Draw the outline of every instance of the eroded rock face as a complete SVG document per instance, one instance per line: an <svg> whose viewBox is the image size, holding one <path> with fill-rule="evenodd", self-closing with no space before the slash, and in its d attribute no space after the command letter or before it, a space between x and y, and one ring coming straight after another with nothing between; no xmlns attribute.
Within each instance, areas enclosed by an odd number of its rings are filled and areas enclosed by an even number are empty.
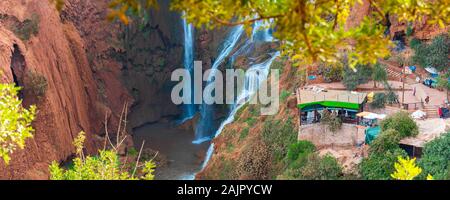
<svg viewBox="0 0 450 200"><path fill-rule="evenodd" d="M34 71L45 77L48 87L42 98L36 98L32 96L23 95L24 105L36 104L38 108L37 118L33 124L35 130L34 139L28 139L25 150L19 150L12 155L12 159L8 167L0 160L0 179L48 179L48 166L52 160L63 161L74 154L73 139L80 131L84 131L88 134L85 146L86 153L95 154L98 148L102 146L103 123L107 112L114 115L109 117L111 130L117 122L117 118L124 101L132 101L130 97L120 81L120 63L114 60L110 54L118 50L104 40L105 35L113 38L115 33L108 32L106 26L111 26L104 20L98 20L105 16L106 1L82 1L78 0L68 1L66 9L61 15L48 1L34 0L19 1L13 0L2 0L0 4L0 46L0 68L3 73L0 80L4 83L10 83L14 82L19 85L23 84L24 74L29 71ZM27 19L37 20L37 26L31 27L33 31L29 38L23 37L22 33L14 29L25 23ZM96 69L100 62L107 69L103 71ZM104 85L103 92L100 85L103 81Z"/></svg>

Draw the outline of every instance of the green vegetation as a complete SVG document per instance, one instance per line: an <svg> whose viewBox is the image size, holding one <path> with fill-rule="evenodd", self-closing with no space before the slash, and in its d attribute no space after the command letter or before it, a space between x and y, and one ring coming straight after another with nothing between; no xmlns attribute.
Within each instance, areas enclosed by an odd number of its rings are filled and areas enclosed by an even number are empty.
<svg viewBox="0 0 450 200"><path fill-rule="evenodd" d="M398 142L401 140L399 132L394 129L388 129L388 130L381 132L379 136L371 143L370 148L370 153L375 153L382 154L385 152L399 148Z"/></svg>
<svg viewBox="0 0 450 200"><path fill-rule="evenodd" d="M249 128L247 127L245 127L241 132L239 137L239 141L242 141L248 136L249 132Z"/></svg>
<svg viewBox="0 0 450 200"><path fill-rule="evenodd" d="M297 129L295 128L290 117L286 122L278 121L267 120L263 127L262 138L263 141L268 147L273 156L274 162L278 162L282 160L286 156L289 146L297 141Z"/></svg>
<svg viewBox="0 0 450 200"><path fill-rule="evenodd" d="M342 81L347 90L352 91L356 89L358 85L363 84L368 82L372 74L372 68L368 65L356 65L355 69L353 69L349 67L348 66L344 68L343 76L343 80Z"/></svg>
<svg viewBox="0 0 450 200"><path fill-rule="evenodd" d="M245 121L250 127L254 125L256 123L256 119L252 117L250 117L245 120Z"/></svg>
<svg viewBox="0 0 450 200"><path fill-rule="evenodd" d="M285 61L282 59L286 59L286 57L284 57L280 59L276 59L273 61L271 66L270 69L273 69L280 70L279 72L280 74L284 71L281 71L284 69L285 63L284 65Z"/></svg>
<svg viewBox="0 0 450 200"><path fill-rule="evenodd" d="M136 162L135 167L131 172L126 171L126 170L120 159L116 150L100 150L98 156L85 156L83 152L83 145L86 138L84 132L81 132L74 141L77 157L73 159L73 167L69 169L60 168L58 163L54 161L49 167L50 175L50 180L136 180L140 179L145 180L152 180L154 177L153 173L156 166L153 161L145 161L141 168L139 164L139 157ZM142 174L141 176L136 175L137 173ZM136 171L138 167L141 171Z"/></svg>
<svg viewBox="0 0 450 200"><path fill-rule="evenodd" d="M388 77L385 67L386 66L381 65L380 63L376 63L373 67L372 79L374 82L374 88L378 87L376 86L377 82L381 82L383 83L387 81L387 77Z"/></svg>
<svg viewBox="0 0 450 200"><path fill-rule="evenodd" d="M410 24L409 24L406 29L406 33L405 31L406 36L408 36L408 37L412 35L414 31L414 27Z"/></svg>
<svg viewBox="0 0 450 200"><path fill-rule="evenodd" d="M413 62L420 64L423 67L427 67L429 66L434 67L440 71L448 69L448 55L450 48L450 42L449 38L447 34L443 34L436 37L432 40L431 44L421 43L415 42L419 44L411 45L415 53L413 57Z"/></svg>
<svg viewBox="0 0 450 200"><path fill-rule="evenodd" d="M280 96L280 100L281 102L285 102L287 99L291 94L291 93L285 90L282 90Z"/></svg>
<svg viewBox="0 0 450 200"><path fill-rule="evenodd" d="M412 39L411 39L410 43L410 47L413 49L417 49L417 46L418 48L420 44L421 46L421 41L419 39L415 38L414 38Z"/></svg>
<svg viewBox="0 0 450 200"><path fill-rule="evenodd" d="M436 179L450 179L450 133L446 133L440 137L426 144L424 148L422 157L419 161L419 165L422 167L424 172L423 175L431 174Z"/></svg>
<svg viewBox="0 0 450 200"><path fill-rule="evenodd" d="M311 142L302 140L290 145L289 148L287 155L288 160L291 162L297 161L299 157L307 157L305 156L315 151L315 146Z"/></svg>
<svg viewBox="0 0 450 200"><path fill-rule="evenodd" d="M39 26L40 18L38 15L34 14L33 14L31 18L32 19L27 19L25 20L20 24L14 27L12 31L22 40L25 41L29 40L33 35L37 35L39 30Z"/></svg>
<svg viewBox="0 0 450 200"><path fill-rule="evenodd" d="M407 112L398 112L388 117L382 121L380 125L382 131L386 131L390 129L394 129L394 130L398 131L400 138L408 137L411 136L415 136L419 133L417 124L415 122L410 116Z"/></svg>
<svg viewBox="0 0 450 200"><path fill-rule="evenodd" d="M360 173L363 179L372 180L389 180L393 178L389 175L394 172L395 168L394 169L394 164L397 160L398 156L406 157L407 153L403 150L399 148L391 149L383 153L370 153L368 157L363 159L360 165Z"/></svg>
<svg viewBox="0 0 450 200"><path fill-rule="evenodd" d="M298 164L294 167L290 167L281 175L277 177L278 179L297 180L335 180L343 178L342 173L342 168L334 157L327 155L321 157L315 153L310 153L304 157L300 155L298 159L304 162L297 162Z"/></svg>
<svg viewBox="0 0 450 200"><path fill-rule="evenodd" d="M370 146L368 157L363 159L362 163L360 165L360 173L363 179L376 180L388 180L394 178L390 175L396 170L393 164L397 161L398 157L407 157L407 153L399 147L398 143L402 138L418 135L418 129L417 125L407 112L398 112L382 121L380 125L382 133L374 140Z"/></svg>
<svg viewBox="0 0 450 200"><path fill-rule="evenodd" d="M374 100L370 103L370 107L373 108L377 109L380 108L384 108L387 100L387 97L385 93L375 93L373 99Z"/></svg>
<svg viewBox="0 0 450 200"><path fill-rule="evenodd" d="M328 66L323 63L320 63L318 67L318 73L322 75L325 82L334 82L341 81L343 77L343 70L342 66L334 65Z"/></svg>
<svg viewBox="0 0 450 200"><path fill-rule="evenodd" d="M327 127L328 130L334 133L340 129L341 129L342 125L342 120L336 115L338 114L334 114L327 110L324 110L321 120L321 124Z"/></svg>
<svg viewBox="0 0 450 200"><path fill-rule="evenodd" d="M31 124L35 118L36 111L36 107L31 105L29 109L22 107L22 102L17 96L20 88L16 87L12 84L0 84L0 156L7 165L11 159L10 155L19 148L23 149L25 146L26 139L33 137L34 130Z"/></svg>
<svg viewBox="0 0 450 200"><path fill-rule="evenodd" d="M255 21L261 20L266 22L273 21L270 26L276 28L274 36L282 41L281 50L294 61L295 66L301 63L309 64L320 61L330 63L337 63L342 57L347 57L352 68L358 63L375 63L379 58L383 58L389 55L389 47L392 43L384 34L385 28L382 24L388 23L387 13L392 16L398 16L399 23L413 23L417 21L421 22L426 17L429 24L439 24L442 28L450 23L449 14L449 2L418 0L419 1L395 0L377 1L371 5L376 9L371 18L366 18L357 27L344 28L353 6L361 1L356 0L342 1L329 0L325 1L309 1L287 0L282 1L262 0L247 0L243 1L227 0L207 0L203 1L191 0L175 0L171 2L171 9L178 11L185 11L185 18L199 28L213 28L221 26L228 26L243 25L247 33L251 33ZM118 19L127 25L130 21L129 15L138 15L142 18L148 9L158 7L156 0L113 0L110 5L111 10L107 18L111 20ZM52 0L60 11L63 7L62 0Z"/></svg>
<svg viewBox="0 0 450 200"><path fill-rule="evenodd" d="M24 91L29 94L36 97L40 98L44 96L46 91L47 91L48 84L46 78L42 75L36 72L32 71L28 71L26 74L24 81Z"/></svg>
<svg viewBox="0 0 450 200"><path fill-rule="evenodd" d="M438 78L436 79L437 83L436 86L437 88L443 90L447 90L447 92L450 88L450 84L449 80L450 76L450 71L444 74L440 74Z"/></svg>
<svg viewBox="0 0 450 200"><path fill-rule="evenodd" d="M269 179L269 173L270 165L269 165L271 157L271 153L269 149L264 142L259 141L255 141L249 145L245 146L238 159L236 169L236 174L239 174L240 178L247 179Z"/></svg>

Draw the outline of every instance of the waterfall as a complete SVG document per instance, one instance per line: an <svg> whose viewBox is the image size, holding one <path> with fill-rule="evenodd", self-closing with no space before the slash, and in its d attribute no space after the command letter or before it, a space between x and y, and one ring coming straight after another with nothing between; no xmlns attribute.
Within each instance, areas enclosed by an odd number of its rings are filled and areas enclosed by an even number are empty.
<svg viewBox="0 0 450 200"><path fill-rule="evenodd" d="M193 74L194 52L194 29L192 24L188 24L187 20L183 18L184 38L184 60L183 64L187 72L189 72L191 76ZM182 115L181 123L192 118L195 114L196 111L194 102L193 101L193 82L191 79L191 82L185 82L185 88L190 88L191 93L184 94L185 91L183 91L183 95L187 95L192 102L189 104L184 104L184 111Z"/></svg>
<svg viewBox="0 0 450 200"><path fill-rule="evenodd" d="M203 103L200 108L200 114L201 114L199 122L197 125L195 132L196 140L192 143L198 144L203 142L208 141L213 137L215 132L214 119L214 105L210 105ZM238 42L241 36L244 31L243 26L235 26L231 31L224 42L222 48L213 64L211 68L211 72L209 75L208 80L206 85L214 84L213 79L218 70L218 67L224 62L225 58L229 56L230 53L234 48Z"/></svg>
<svg viewBox="0 0 450 200"><path fill-rule="evenodd" d="M243 106L250 101L253 96L258 90L262 82L268 79L267 78L269 73L270 67L275 59L280 55L279 51L271 54L270 58L265 61L261 63L255 64L250 67L245 74L245 86L241 89L243 90L238 93L238 97L235 103L232 107L227 118L222 122L220 126L215 133L213 137L217 137L224 130L225 126L233 122L235 117L236 112ZM255 39L267 42L274 41L269 29L257 30L262 24L262 22L256 22L252 35L251 39L252 43ZM203 170L206 166L213 154L214 150L214 143L211 143L202 166L201 170ZM239 50L236 52L246 52L248 47L247 44L250 40L247 40L246 44ZM240 50L245 47L245 50ZM233 55L234 57L238 55Z"/></svg>

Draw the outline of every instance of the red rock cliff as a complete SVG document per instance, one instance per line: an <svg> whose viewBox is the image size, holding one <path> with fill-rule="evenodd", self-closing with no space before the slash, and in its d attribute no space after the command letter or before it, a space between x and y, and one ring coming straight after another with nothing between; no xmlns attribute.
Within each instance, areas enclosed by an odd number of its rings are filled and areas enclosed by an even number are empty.
<svg viewBox="0 0 450 200"><path fill-rule="evenodd" d="M52 160L62 161L70 157L74 151L72 143L74 137L82 130L87 133L87 139L85 144L87 153L95 153L102 142L101 133L106 112L116 114L111 118L112 124L117 122L117 114L124 102L131 99L119 80L120 64L107 56L109 51L115 51L104 37L114 34L105 31L105 26L115 26L98 18L104 18L106 10L106 1L84 1L74 0L67 3L66 11L60 14L47 0L1 0L0 5L0 70L3 72L0 81L5 82L15 82L20 85L27 71L34 71L44 76L48 84L47 91L41 99L31 96L24 96L24 105L36 104L38 108L37 118L33 125L35 129L34 138L27 141L26 148L13 154L11 163L7 166L0 160L0 179L48 179L48 166ZM18 36L16 28L23 25L24 21L31 18L38 19L38 31L27 40ZM99 63L110 69L98 70Z"/></svg>

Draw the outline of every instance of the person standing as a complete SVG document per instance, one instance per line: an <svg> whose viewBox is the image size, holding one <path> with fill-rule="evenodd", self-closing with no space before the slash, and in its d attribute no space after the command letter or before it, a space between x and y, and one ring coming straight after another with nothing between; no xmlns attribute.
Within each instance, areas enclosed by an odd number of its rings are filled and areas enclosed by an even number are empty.
<svg viewBox="0 0 450 200"><path fill-rule="evenodd" d="M425 99L426 104L428 104L430 99L430 97L428 95Z"/></svg>

